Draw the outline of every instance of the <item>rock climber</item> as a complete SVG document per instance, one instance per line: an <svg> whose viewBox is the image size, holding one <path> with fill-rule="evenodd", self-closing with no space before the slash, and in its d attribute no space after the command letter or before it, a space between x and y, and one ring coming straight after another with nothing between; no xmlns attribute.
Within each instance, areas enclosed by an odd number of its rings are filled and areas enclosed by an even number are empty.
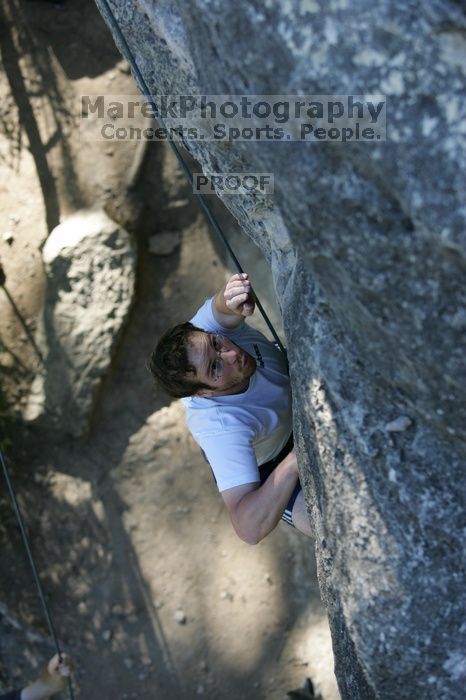
<svg viewBox="0 0 466 700"><path fill-rule="evenodd" d="M60 659L57 653L49 662L40 675L38 679L21 689L8 692L5 694L0 694L0 700L46 700L57 693L62 692L67 687L67 680L71 673L73 665L71 658L67 654L62 654Z"/></svg>
<svg viewBox="0 0 466 700"><path fill-rule="evenodd" d="M219 293L204 303L191 320L169 329L159 340L149 360L150 370L160 385L171 395L182 400L186 410L187 424L210 466L236 532L241 539L255 545L274 529L281 519L311 537L310 524L299 479L297 460L293 446L291 392L285 357L281 351L261 333L248 325L244 320L253 314L255 307L251 284L247 273L233 275Z"/></svg>

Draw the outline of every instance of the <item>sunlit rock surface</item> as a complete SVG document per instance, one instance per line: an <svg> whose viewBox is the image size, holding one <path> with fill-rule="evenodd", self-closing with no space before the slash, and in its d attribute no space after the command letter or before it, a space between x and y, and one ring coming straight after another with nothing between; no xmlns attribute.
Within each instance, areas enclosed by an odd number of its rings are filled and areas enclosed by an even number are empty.
<svg viewBox="0 0 466 700"><path fill-rule="evenodd" d="M466 329L465 256L465 121L464 82L466 61L465 20L459 2L354 1L238 2L113 0L114 13L153 94L386 94L388 99L388 139L374 143L190 142L188 146L206 172L272 172L276 178L274 199L250 195L223 198L246 232L263 249L269 261L284 317L294 394L294 419L303 479L315 531L321 590L330 617L340 692L344 699L463 699L466 674L464 613L466 588L463 573L465 386L464 334ZM104 2L96 1L108 22ZM114 31L118 46L127 53Z"/></svg>
<svg viewBox="0 0 466 700"><path fill-rule="evenodd" d="M44 362L35 378L25 413L25 418L74 435L81 435L86 431L102 379L108 371L114 351L130 309L134 294L135 276L135 253L129 234L102 211L80 211L68 218L52 231L43 249L43 258L46 275L46 288L43 311L37 340Z"/></svg>

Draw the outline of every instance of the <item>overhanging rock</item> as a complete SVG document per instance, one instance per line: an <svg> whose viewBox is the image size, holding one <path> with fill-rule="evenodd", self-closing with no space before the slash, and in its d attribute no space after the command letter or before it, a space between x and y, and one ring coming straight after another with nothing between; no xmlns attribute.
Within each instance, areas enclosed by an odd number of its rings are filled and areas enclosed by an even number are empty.
<svg viewBox="0 0 466 700"><path fill-rule="evenodd" d="M114 351L129 313L134 294L136 254L129 234L100 210L93 211L83 210L69 217L52 231L43 249L43 257L46 275L46 288L43 311L37 335L37 343L45 360L34 380L24 417L70 434L81 435L87 430L101 381L109 369Z"/></svg>
<svg viewBox="0 0 466 700"><path fill-rule="evenodd" d="M466 676L464 613L466 588L462 567L464 514L465 366L465 190L464 75L466 63L465 19L457 2L430 0L417 6L401 0L373 4L372 0L251 2L111 0L117 21L153 94L308 95L386 94L388 98L388 140L369 143L300 143L191 141L187 145L206 172L273 172L275 179L274 199L251 194L224 198L246 233L258 243L269 260L285 323L294 395L294 421L304 483L315 532L321 591L329 612L340 692L344 699L457 700L463 699ZM399 432L386 428L402 416L412 419ZM107 20L104 2L96 1Z"/></svg>

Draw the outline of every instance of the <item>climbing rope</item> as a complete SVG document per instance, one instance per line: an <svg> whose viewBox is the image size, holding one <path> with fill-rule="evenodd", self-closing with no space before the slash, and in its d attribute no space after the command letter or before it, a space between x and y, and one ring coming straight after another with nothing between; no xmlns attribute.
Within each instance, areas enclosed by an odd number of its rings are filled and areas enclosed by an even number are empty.
<svg viewBox="0 0 466 700"><path fill-rule="evenodd" d="M30 546L29 541L21 511L17 500L16 495L2 450L0 448L0 460L14 511L17 519L23 542L32 571L34 579L47 623L50 635L52 639L60 660L62 662L62 654L55 629L43 590L38 571ZM71 700L74 700L71 678L68 678L68 687Z"/></svg>
<svg viewBox="0 0 466 700"><path fill-rule="evenodd" d="M118 23L109 4L108 0L100 0L101 4L105 7L111 24L123 47L134 74L140 90L151 107L159 122L164 129L167 129L163 119L160 114L147 84L139 69L134 56ZM194 192L199 202L213 229L225 246L237 270L241 274L245 273L215 216L209 207L203 194L199 192ZM268 327L274 339L276 344L286 357L286 351L275 329L256 294L253 292L254 300ZM192 190L193 178L188 166L174 141L170 139L168 142L177 159L182 170L190 184Z"/></svg>

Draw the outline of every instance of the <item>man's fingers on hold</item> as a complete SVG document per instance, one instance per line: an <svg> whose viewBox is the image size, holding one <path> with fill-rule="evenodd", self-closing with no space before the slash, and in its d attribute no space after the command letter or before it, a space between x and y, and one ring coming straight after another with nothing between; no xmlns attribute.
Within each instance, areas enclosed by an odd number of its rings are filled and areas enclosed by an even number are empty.
<svg viewBox="0 0 466 700"><path fill-rule="evenodd" d="M229 300L233 300L237 301L238 300L247 298L249 295L249 291L242 289L240 290L236 290L229 293L226 297Z"/></svg>
<svg viewBox="0 0 466 700"><path fill-rule="evenodd" d="M234 284L249 283L249 280L247 275L243 276L238 274L232 277L227 283L227 285Z"/></svg>
<svg viewBox="0 0 466 700"><path fill-rule="evenodd" d="M236 273L230 278L229 282L236 280L243 280L248 278L248 274L246 273Z"/></svg>
<svg viewBox="0 0 466 700"><path fill-rule="evenodd" d="M250 283L247 279L243 281L239 280L240 281L235 281L230 283L226 286L226 290L237 289L246 288L250 288Z"/></svg>

